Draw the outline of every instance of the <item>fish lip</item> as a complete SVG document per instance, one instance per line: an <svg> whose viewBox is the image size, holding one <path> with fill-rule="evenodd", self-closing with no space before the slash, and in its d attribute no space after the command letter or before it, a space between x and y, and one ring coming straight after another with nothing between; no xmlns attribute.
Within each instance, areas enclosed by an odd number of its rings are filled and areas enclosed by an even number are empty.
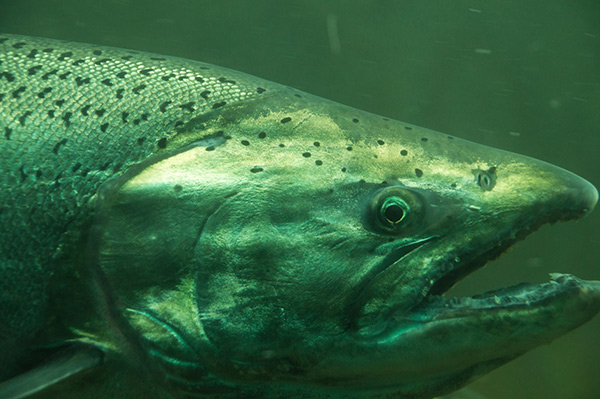
<svg viewBox="0 0 600 399"><path fill-rule="evenodd" d="M520 226L508 233L503 234L505 238L500 241L495 245L484 251L470 257L460 253L457 258L461 258L459 267L450 267L445 270L434 272L430 277L433 283L423 299L428 296L438 296L443 294L464 278L476 271L484 267L490 262L500 257L510 248L516 243L522 240L542 227L547 224L552 224L563 221L578 219L590 212L585 208L584 210L560 211L541 219L522 222Z"/></svg>
<svg viewBox="0 0 600 399"><path fill-rule="evenodd" d="M486 312L503 310L514 311L521 309L532 309L550 305L556 301L566 301L573 297L580 301L585 301L591 298L597 303L596 308L600 305L600 281L585 281L571 274L551 273L549 281L541 284L525 283L519 283L514 285L492 290L469 297L446 297L438 295L429 295L417 306L411 310L411 314L398 314L391 317L404 324L417 315L421 322L438 322L448 319L467 317L473 316L480 312ZM592 313L594 314L599 310L597 309Z"/></svg>

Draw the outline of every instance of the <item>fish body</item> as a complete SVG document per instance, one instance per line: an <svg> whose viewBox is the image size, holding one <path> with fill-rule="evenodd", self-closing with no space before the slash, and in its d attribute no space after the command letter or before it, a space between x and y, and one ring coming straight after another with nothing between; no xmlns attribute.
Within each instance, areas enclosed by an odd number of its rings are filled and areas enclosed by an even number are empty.
<svg viewBox="0 0 600 399"><path fill-rule="evenodd" d="M171 397L426 398L447 393L536 346L553 339L589 320L600 309L600 283L557 274L546 284L516 286L470 298L445 298L442 294L458 281L543 224L581 217L593 209L599 197L595 187L578 176L546 163L364 112L238 72L198 62L119 49L11 35L0 35L0 188L0 277L3 285L0 300L0 397Z"/></svg>

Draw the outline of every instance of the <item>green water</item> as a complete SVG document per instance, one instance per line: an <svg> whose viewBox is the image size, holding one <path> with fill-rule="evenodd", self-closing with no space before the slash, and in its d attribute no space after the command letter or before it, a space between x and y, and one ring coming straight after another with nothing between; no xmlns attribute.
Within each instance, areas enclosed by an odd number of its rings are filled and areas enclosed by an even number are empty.
<svg viewBox="0 0 600 399"><path fill-rule="evenodd" d="M196 59L233 68L326 97L342 103L493 146L539 158L571 170L600 187L600 3L596 1L551 0L425 1L297 0L197 1L65 0L12 1L2 0L0 4L0 31L124 47ZM600 390L600 316L591 322L551 344L537 349L488 375L470 386L472 391L488 399L518 399L596 399ZM468 279L453 291L457 294L470 294L521 281L543 282L550 272L568 272L587 279L600 279L600 209L582 221L542 229L501 259Z"/></svg>

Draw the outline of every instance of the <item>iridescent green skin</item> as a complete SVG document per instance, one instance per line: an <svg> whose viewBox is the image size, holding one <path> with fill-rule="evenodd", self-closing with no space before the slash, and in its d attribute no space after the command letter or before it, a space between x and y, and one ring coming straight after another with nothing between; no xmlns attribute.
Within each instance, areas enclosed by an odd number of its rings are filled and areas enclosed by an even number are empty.
<svg viewBox="0 0 600 399"><path fill-rule="evenodd" d="M0 129L12 129L2 151L0 273L5 284L0 321L0 346L12 348L0 357L7 366L0 378L12 378L40 359L35 349L76 341L102 349L104 357L101 365L49 387L39 397L178 397L192 394L199 397L330 398L426 398L453 390L538 345L551 340L589 320L600 308L600 284L558 275L549 284L517 288L476 299L447 299L437 296L459 278L493 258L540 224L579 217L593 209L599 194L587 181L549 164L377 116L229 70L182 60L47 40L0 35L0 69L14 78L0 77ZM52 81L51 100L39 96L47 82L41 77L54 69L72 74ZM37 224L29 223L33 207L47 217ZM69 51L69 64L56 60ZM38 64L42 67L30 75L26 70ZM78 86L77 77L92 81Z"/></svg>

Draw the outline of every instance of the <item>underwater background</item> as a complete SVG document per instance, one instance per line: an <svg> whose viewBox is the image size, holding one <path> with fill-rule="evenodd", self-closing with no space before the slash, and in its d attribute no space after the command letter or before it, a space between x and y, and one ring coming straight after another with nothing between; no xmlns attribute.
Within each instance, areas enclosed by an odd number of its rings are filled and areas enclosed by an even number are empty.
<svg viewBox="0 0 600 399"><path fill-rule="evenodd" d="M69 0L0 0L0 32L15 33L114 46L184 57L224 66L297 88L348 105L488 145L541 159L575 172L600 187L600 3L596 0L438 0L416 1L392 0ZM468 396L490 399L595 399L600 394L600 316L549 345L542 346L470 384ZM451 293L469 295L522 281L545 282L551 272L571 273L585 279L600 279L600 208L581 221L545 227L498 260L461 282Z"/></svg>

